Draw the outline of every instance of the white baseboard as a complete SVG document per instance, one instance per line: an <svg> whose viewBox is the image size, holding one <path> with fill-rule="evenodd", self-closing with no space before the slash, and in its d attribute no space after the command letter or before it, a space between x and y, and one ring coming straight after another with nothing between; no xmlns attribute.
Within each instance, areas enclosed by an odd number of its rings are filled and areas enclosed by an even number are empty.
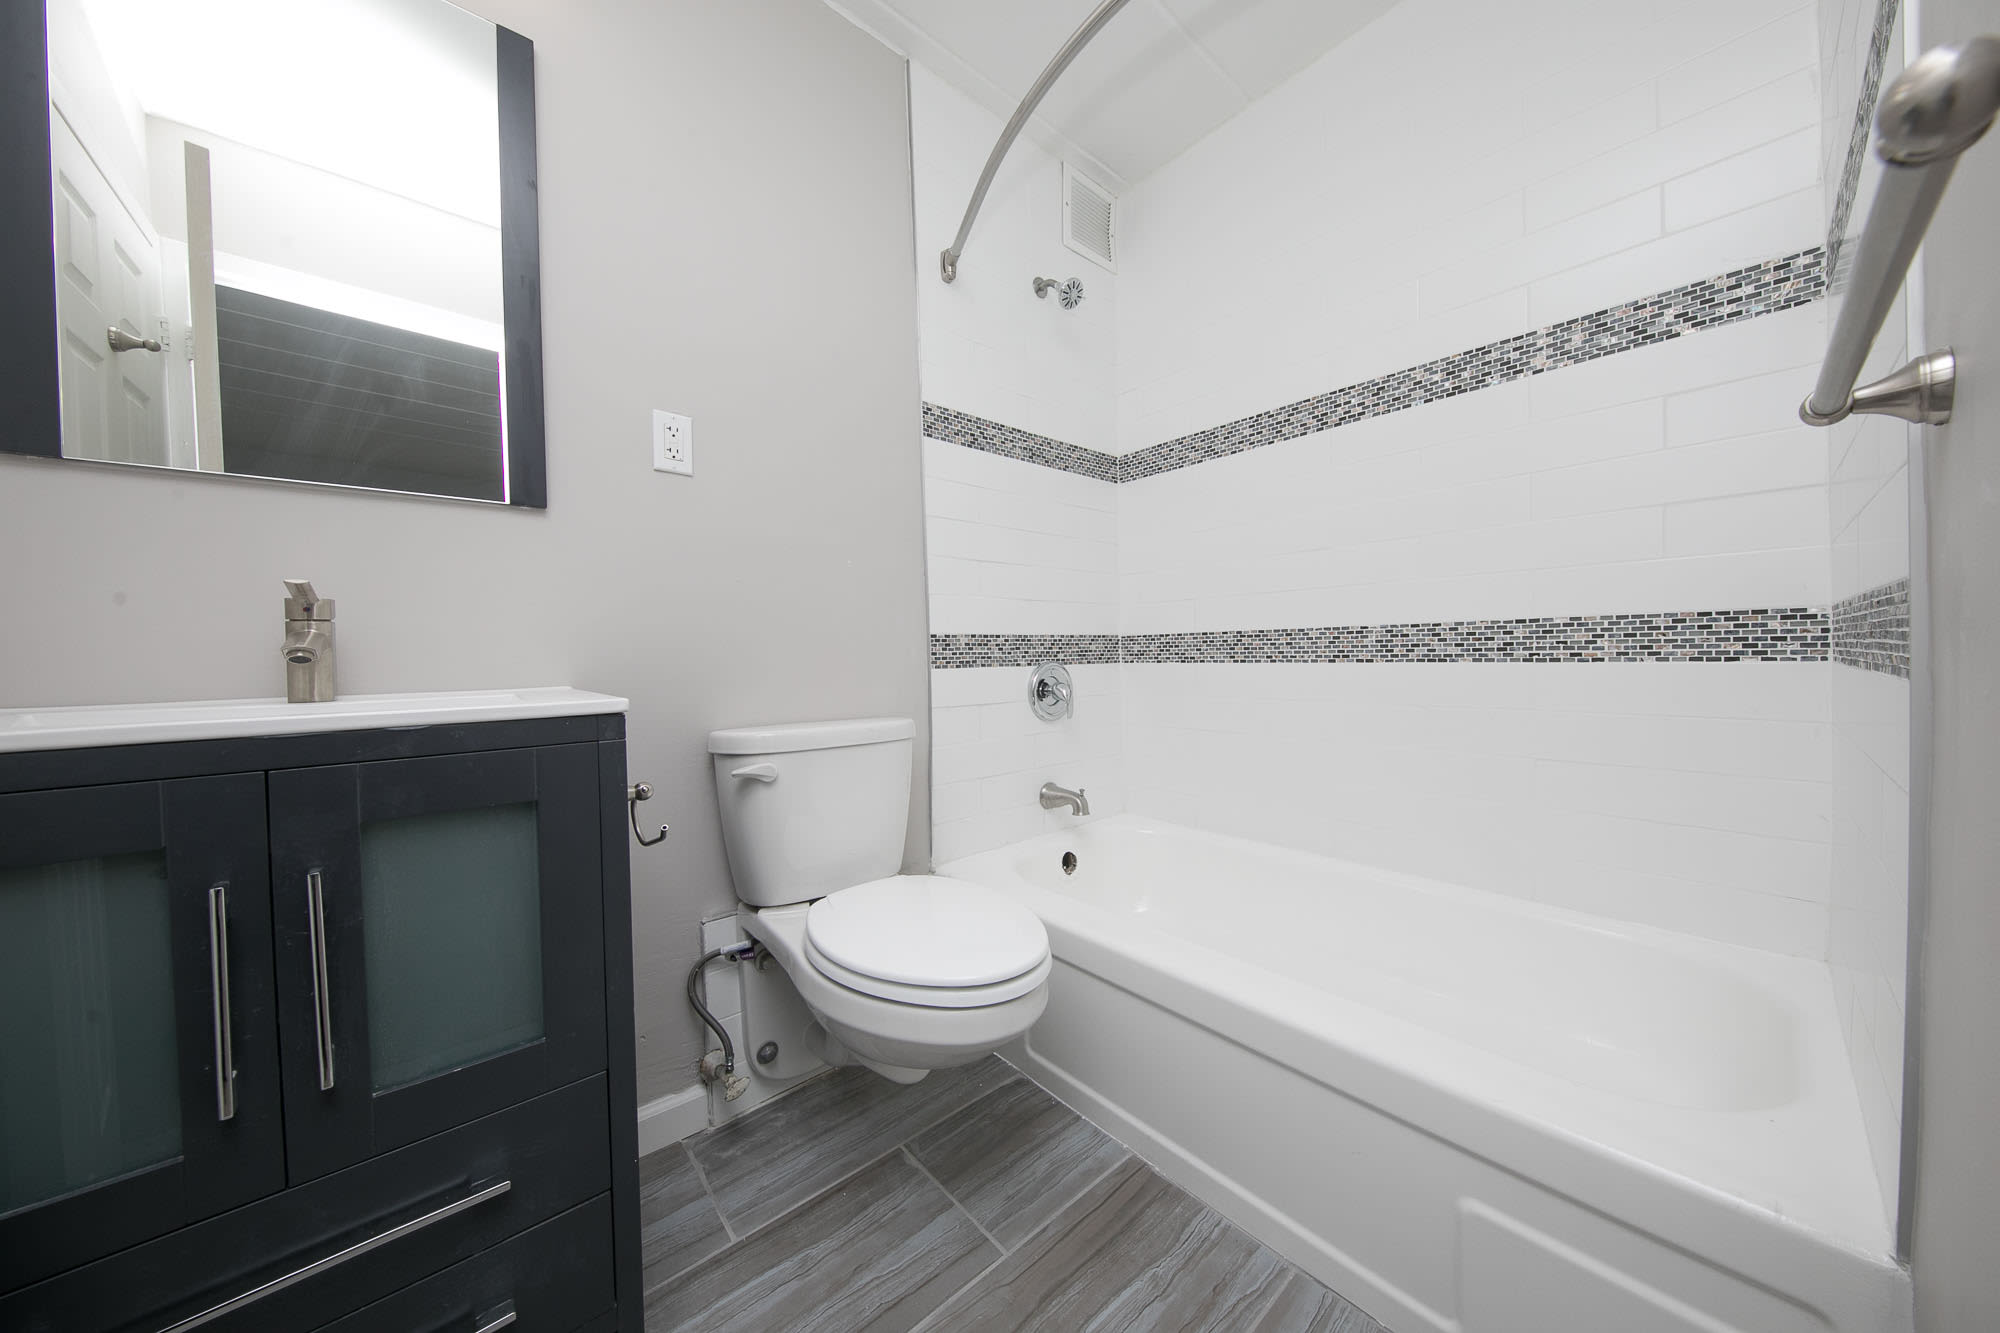
<svg viewBox="0 0 2000 1333"><path fill-rule="evenodd" d="M707 1128L709 1115L707 1087L698 1084L644 1104L638 1109L638 1152L643 1156Z"/></svg>

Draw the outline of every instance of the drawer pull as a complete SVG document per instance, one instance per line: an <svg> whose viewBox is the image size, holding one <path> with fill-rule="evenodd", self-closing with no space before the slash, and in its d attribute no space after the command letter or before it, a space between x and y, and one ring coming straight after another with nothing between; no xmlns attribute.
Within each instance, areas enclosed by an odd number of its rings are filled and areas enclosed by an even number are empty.
<svg viewBox="0 0 2000 1333"><path fill-rule="evenodd" d="M227 886L227 882L214 884L209 891L209 941L211 960L211 989L217 1120L226 1123L236 1115L235 1078L228 950Z"/></svg>
<svg viewBox="0 0 2000 1333"><path fill-rule="evenodd" d="M322 871L312 870L307 876L309 942L312 955L312 977L319 1086L322 1091L331 1091L335 1086L334 1051Z"/></svg>
<svg viewBox="0 0 2000 1333"><path fill-rule="evenodd" d="M498 1330L512 1325L516 1322L517 1316L513 1302L509 1300L489 1310L477 1320L473 1333L494 1333Z"/></svg>
<svg viewBox="0 0 2000 1333"><path fill-rule="evenodd" d="M511 1180L502 1180L478 1185L468 1196L390 1228L166 1327L160 1333L179 1333L202 1326L383 1246L507 1193L511 1188ZM511 1306L507 1312L511 1323Z"/></svg>

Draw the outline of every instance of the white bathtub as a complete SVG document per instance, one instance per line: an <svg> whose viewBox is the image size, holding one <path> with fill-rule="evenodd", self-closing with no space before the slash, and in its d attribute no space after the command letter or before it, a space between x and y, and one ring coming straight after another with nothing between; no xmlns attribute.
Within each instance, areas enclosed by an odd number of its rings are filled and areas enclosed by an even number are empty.
<svg viewBox="0 0 2000 1333"><path fill-rule="evenodd" d="M940 871L1015 892L1045 919L1057 958L1048 1014L1008 1056L1214 1206L1400 1333L1723 1333L1904 1333L1910 1326L1908 1277L1895 1263L1824 966L1123 815L944 865Z"/></svg>

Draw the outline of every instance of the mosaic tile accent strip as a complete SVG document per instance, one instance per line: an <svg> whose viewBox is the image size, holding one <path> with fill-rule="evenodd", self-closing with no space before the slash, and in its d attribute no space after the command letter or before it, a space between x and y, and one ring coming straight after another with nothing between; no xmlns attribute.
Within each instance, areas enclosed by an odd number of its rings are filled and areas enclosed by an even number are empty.
<svg viewBox="0 0 2000 1333"><path fill-rule="evenodd" d="M1136 451L1117 459L1117 481L1132 481L1600 358L1809 303L1824 294L1824 247L1816 246L1342 388Z"/></svg>
<svg viewBox="0 0 2000 1333"><path fill-rule="evenodd" d="M1466 662L1483 663L1825 661L1828 653L1828 623L1825 611L1803 608L1651 613L1239 631L1215 631L1126 636L1120 645L1126 662L1281 663L1345 663Z"/></svg>
<svg viewBox="0 0 2000 1333"><path fill-rule="evenodd" d="M1838 287L1846 272L1839 266L1858 189L1861 167L1870 141L1873 120L1890 41L1898 15L1900 0L1878 0L1870 45L1841 177L1825 246L1827 258L1825 267L1831 284Z"/></svg>
<svg viewBox="0 0 2000 1333"><path fill-rule="evenodd" d="M1908 678L1911 641L1909 617L1909 580L1905 577L1835 603L1831 615L1833 660L1843 665Z"/></svg>
<svg viewBox="0 0 2000 1333"><path fill-rule="evenodd" d="M1114 634L1019 634L966 633L930 635L930 663L933 668L961 668L1003 666L1032 666L1048 660L1068 664L1117 664L1120 660L1120 638Z"/></svg>
<svg viewBox="0 0 2000 1333"><path fill-rule="evenodd" d="M1825 662L1830 657L1829 613L1816 608L1772 608L1371 625L1161 633L1119 636L932 635L932 667L1029 666L1040 660L1169 664L1216 663L1267 664L1689 662Z"/></svg>
<svg viewBox="0 0 2000 1333"><path fill-rule="evenodd" d="M1826 294L1828 248L1816 246L1331 391L1117 457L927 402L923 404L924 437L1111 482L1128 482L1608 356L1809 303Z"/></svg>
<svg viewBox="0 0 2000 1333"><path fill-rule="evenodd" d="M924 437L1106 481L1117 481L1118 457L1036 434L927 402L921 406Z"/></svg>

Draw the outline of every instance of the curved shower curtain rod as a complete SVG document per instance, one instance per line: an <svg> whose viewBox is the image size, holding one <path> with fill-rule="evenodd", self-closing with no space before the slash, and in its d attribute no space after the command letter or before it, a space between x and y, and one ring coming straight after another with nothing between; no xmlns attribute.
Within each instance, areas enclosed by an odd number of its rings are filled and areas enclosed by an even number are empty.
<svg viewBox="0 0 2000 1333"><path fill-rule="evenodd" d="M1128 0L1104 0L1065 43L1034 83L1005 127L990 154L973 192L953 243L939 255L943 282L950 283L956 279L958 262L967 243L972 227L998 169L1021 130L1051 87L1079 53Z"/></svg>

